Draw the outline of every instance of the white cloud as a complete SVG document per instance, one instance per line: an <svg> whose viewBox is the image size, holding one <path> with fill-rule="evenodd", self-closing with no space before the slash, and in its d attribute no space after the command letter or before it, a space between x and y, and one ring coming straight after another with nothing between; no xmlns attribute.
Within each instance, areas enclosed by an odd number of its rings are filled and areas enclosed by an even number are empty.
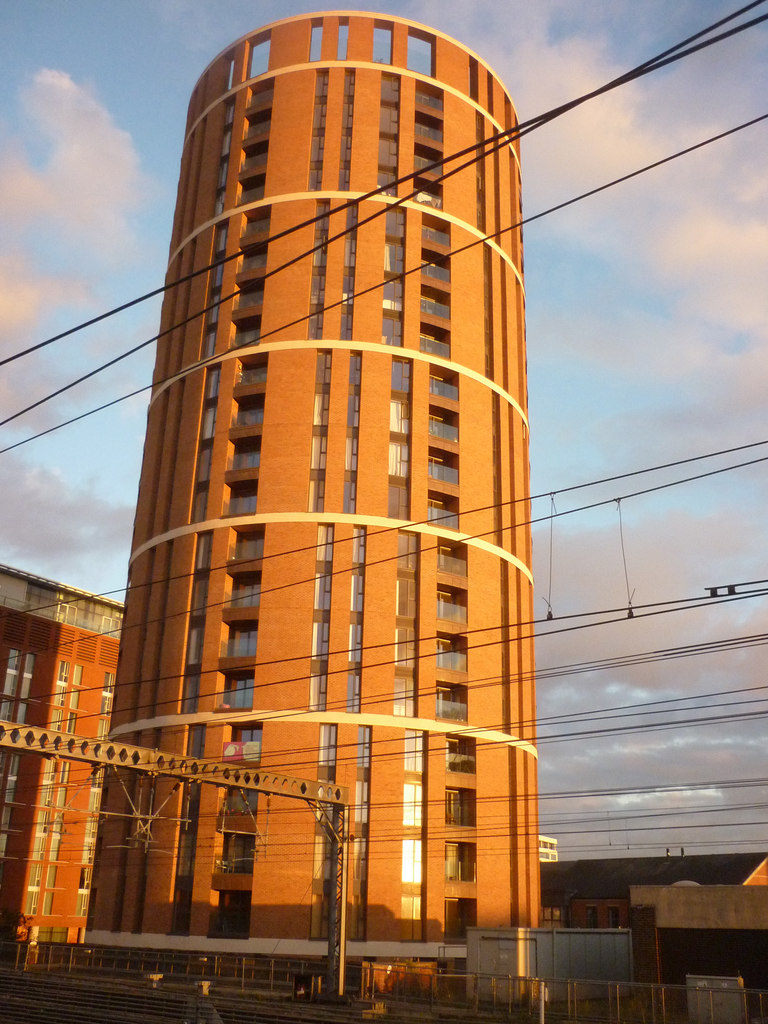
<svg viewBox="0 0 768 1024"><path fill-rule="evenodd" d="M66 72L41 68L22 93L21 99L26 119L23 138L7 140L0 161L0 222L28 240L31 232L42 232L43 244L53 231L70 252L83 245L92 253L115 262L124 261L126 253L135 256L135 241L130 218L142 201L143 180L131 135L119 128L89 87L76 83Z"/></svg>
<svg viewBox="0 0 768 1024"><path fill-rule="evenodd" d="M90 486L72 486L61 472L26 464L16 457L6 454L0 462L0 490L3 494L3 529L0 561L76 586L95 591L112 589L124 583L127 567L124 563L125 538L130 535L134 511L131 505L113 503L98 496Z"/></svg>

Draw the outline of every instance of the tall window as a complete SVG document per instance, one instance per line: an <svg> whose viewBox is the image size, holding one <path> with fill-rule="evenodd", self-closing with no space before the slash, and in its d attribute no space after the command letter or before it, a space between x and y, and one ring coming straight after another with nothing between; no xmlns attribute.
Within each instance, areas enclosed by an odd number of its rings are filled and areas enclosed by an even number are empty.
<svg viewBox="0 0 768 1024"><path fill-rule="evenodd" d="M322 179L327 109L328 83L329 77L327 71L317 71L316 76L315 95L310 162L309 190L319 190L322 186Z"/></svg>
<svg viewBox="0 0 768 1024"><path fill-rule="evenodd" d="M258 38L251 42L251 51L249 69L249 78L265 73L268 69L270 48L270 39L268 35L266 38Z"/></svg>
<svg viewBox="0 0 768 1024"><path fill-rule="evenodd" d="M398 177L398 138L400 81L399 76L384 73L381 80L380 119L378 170L378 186L389 186ZM395 195L397 190L392 186L383 190L384 194Z"/></svg>
<svg viewBox="0 0 768 1024"><path fill-rule="evenodd" d="M392 30L391 26L377 23L374 27L373 46L373 61L379 63L392 64Z"/></svg>
<svg viewBox="0 0 768 1024"><path fill-rule="evenodd" d="M434 38L409 29L408 37L407 58L407 66L409 70L428 76L434 75Z"/></svg>

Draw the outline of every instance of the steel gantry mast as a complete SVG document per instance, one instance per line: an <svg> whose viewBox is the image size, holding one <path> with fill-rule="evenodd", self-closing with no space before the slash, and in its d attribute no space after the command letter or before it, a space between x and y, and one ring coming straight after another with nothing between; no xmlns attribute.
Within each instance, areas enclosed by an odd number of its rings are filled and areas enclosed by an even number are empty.
<svg viewBox="0 0 768 1024"><path fill-rule="evenodd" d="M111 740L87 738L46 728L0 720L0 749L10 749L47 758L70 760L116 771L128 770L153 778L165 778L237 788L304 801L310 807L330 842L332 874L335 880L335 897L330 903L327 978L328 991L343 995L345 988L347 885L346 847L349 841L349 788L337 784L305 779L268 770L261 771L205 759L193 758ZM131 803L132 813L137 822L137 834L146 844L151 840L151 822L161 814L166 801L158 807L151 806L145 813L139 805Z"/></svg>

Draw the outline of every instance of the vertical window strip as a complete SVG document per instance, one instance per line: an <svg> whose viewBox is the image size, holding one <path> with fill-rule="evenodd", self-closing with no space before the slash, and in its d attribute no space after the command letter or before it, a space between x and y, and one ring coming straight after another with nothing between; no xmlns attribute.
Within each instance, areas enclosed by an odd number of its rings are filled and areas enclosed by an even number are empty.
<svg viewBox="0 0 768 1024"><path fill-rule="evenodd" d="M347 212L344 260L344 275L342 295L341 320L340 336L342 340L351 340L353 329L353 313L355 281L357 234L357 207L352 207Z"/></svg>
<svg viewBox="0 0 768 1024"><path fill-rule="evenodd" d="M328 351L318 351L316 358L316 371L313 422L311 444L308 495L308 512L322 512L324 508L324 499L326 472L326 463L331 365L332 354Z"/></svg>
<svg viewBox="0 0 768 1024"><path fill-rule="evenodd" d="M311 667L309 701L309 710L325 710L327 699L327 682L330 613L332 592L332 567L334 528L332 524L319 524L317 530L317 543L315 573L315 590L311 658Z"/></svg>
<svg viewBox="0 0 768 1024"><path fill-rule="evenodd" d="M345 70L341 129L339 179L339 190L348 190L350 186L350 177L353 119L354 110L355 70Z"/></svg>
<svg viewBox="0 0 768 1024"><path fill-rule="evenodd" d="M198 522L206 518L213 445L215 430L220 377L220 366L214 366L206 369L199 433L196 470L190 522Z"/></svg>
<svg viewBox="0 0 768 1024"><path fill-rule="evenodd" d="M370 811L370 772L372 731L370 727L359 727L357 747L357 776L355 786L355 801L353 809L355 840L353 847L351 911L349 918L350 937L356 939L364 939L366 929L369 825Z"/></svg>
<svg viewBox="0 0 768 1024"><path fill-rule="evenodd" d="M396 189L391 183L398 178L398 141L399 119L400 79L397 75L383 74L381 80L380 119L378 167L378 185L383 188L383 195L396 195Z"/></svg>
<svg viewBox="0 0 768 1024"><path fill-rule="evenodd" d="M484 235L486 231L486 174L484 150L483 146L485 131L484 117L478 112L476 116L476 125L477 159L475 166L476 184L476 226Z"/></svg>
<svg viewBox="0 0 768 1024"><path fill-rule="evenodd" d="M329 234L329 219L330 203L326 201L316 203L316 213L319 218L316 222L315 227L313 261L310 289L310 315L308 321L308 336L310 340L320 339L323 335L323 330L327 258L327 245Z"/></svg>
<svg viewBox="0 0 768 1024"><path fill-rule="evenodd" d="M309 190L320 190L322 186L322 180L324 153L326 120L327 116L328 71L317 71L316 76L315 99L314 105L312 135L310 157Z"/></svg>

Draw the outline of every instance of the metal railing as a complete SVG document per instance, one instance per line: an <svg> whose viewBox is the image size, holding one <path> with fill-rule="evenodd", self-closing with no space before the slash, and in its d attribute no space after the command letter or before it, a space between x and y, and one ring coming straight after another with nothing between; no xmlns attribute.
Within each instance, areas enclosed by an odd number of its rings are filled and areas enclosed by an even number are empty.
<svg viewBox="0 0 768 1024"><path fill-rule="evenodd" d="M570 1021L604 1021L617 1024L718 1024L725 1019L743 1024L768 1018L768 991L756 989L706 989L681 986L561 979L541 979L447 971L428 963L381 963L348 965L348 994L379 1004L402 1021L402 1008L408 1007L411 1015L446 1010L453 1014L460 1010L464 1021L475 1015L484 1019L539 1019L540 997L545 996L545 1017ZM104 994L133 977L154 988L156 984L209 981L231 992L257 989L289 995L298 977L319 976L323 970L323 957L294 959L238 954L224 954L47 943L34 944L0 942L0 958L6 979L18 972L85 976L92 971ZM341 1007L334 1007L332 1020L350 1019Z"/></svg>

